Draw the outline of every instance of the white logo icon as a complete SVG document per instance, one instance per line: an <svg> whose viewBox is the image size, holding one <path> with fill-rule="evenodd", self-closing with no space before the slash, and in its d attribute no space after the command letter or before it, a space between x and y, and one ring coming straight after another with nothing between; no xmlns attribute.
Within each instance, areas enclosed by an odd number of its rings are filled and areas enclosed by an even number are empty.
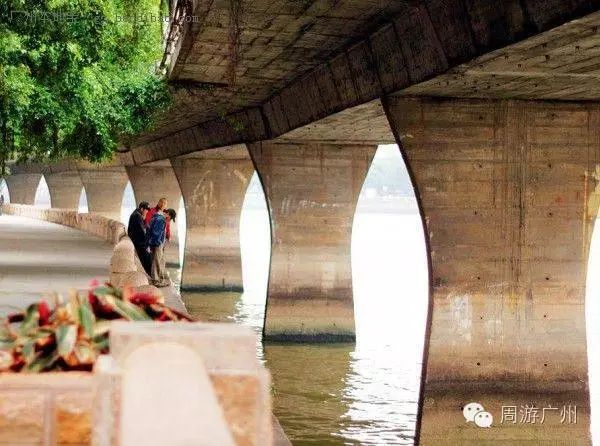
<svg viewBox="0 0 600 446"><path fill-rule="evenodd" d="M477 426L483 428L490 428L493 422L493 417L491 413L484 411L479 411L475 416L475 417L474 421Z"/></svg>
<svg viewBox="0 0 600 446"><path fill-rule="evenodd" d="M478 427L485 428L489 428L493 423L493 417L491 413L487 412L481 404L476 402L471 402L463 407L463 415L467 423L470 422L474 422Z"/></svg>

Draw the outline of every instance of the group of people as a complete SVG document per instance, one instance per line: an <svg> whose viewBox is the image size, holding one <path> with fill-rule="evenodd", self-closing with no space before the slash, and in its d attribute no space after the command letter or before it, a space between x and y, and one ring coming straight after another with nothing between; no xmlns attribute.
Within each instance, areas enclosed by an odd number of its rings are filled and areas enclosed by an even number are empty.
<svg viewBox="0 0 600 446"><path fill-rule="evenodd" d="M153 285L160 287L170 286L171 282L166 266L164 251L165 244L171 240L171 231L170 224L176 220L176 212L172 209L167 209L167 198L161 198L155 207L151 208L148 202L141 202L129 218L128 229L128 236L132 241L142 265L151 279Z"/></svg>

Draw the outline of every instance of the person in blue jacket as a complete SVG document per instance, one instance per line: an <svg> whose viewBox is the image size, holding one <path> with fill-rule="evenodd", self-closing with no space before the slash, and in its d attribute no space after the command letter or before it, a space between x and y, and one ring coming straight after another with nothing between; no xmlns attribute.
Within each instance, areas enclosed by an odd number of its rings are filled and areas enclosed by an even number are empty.
<svg viewBox="0 0 600 446"><path fill-rule="evenodd" d="M167 220L165 216L169 215L170 221L175 222L176 216L175 210L171 209L167 209L155 213L150 221L148 229L146 233L146 244L150 253L152 258L151 269L151 275L152 284L158 287L165 287L171 285L170 277L166 268L166 264L164 254L165 236Z"/></svg>

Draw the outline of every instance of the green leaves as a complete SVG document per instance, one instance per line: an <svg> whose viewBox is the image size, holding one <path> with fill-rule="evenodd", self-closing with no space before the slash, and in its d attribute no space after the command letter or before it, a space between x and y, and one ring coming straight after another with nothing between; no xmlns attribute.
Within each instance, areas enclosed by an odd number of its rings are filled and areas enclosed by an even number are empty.
<svg viewBox="0 0 600 446"><path fill-rule="evenodd" d="M0 4L0 162L15 157L22 161L72 156L97 161L110 157L120 141L126 140L150 127L157 113L169 105L170 95L165 81L154 74L154 66L162 57L161 28L158 0L56 0L37 2L6 0Z"/></svg>
<svg viewBox="0 0 600 446"><path fill-rule="evenodd" d="M88 301L84 299L79 309L79 320L82 327L87 336L91 338L94 336L94 326L96 322L95 316Z"/></svg>
<svg viewBox="0 0 600 446"><path fill-rule="evenodd" d="M57 349L59 356L66 359L73 351L77 338L77 325L62 325L57 328L55 334L56 337Z"/></svg>

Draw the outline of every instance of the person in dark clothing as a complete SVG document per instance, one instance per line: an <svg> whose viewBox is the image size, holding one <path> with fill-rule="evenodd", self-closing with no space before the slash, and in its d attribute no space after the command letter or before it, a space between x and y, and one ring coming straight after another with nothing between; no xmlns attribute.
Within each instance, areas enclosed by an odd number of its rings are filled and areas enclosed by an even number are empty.
<svg viewBox="0 0 600 446"><path fill-rule="evenodd" d="M141 202L136 210L130 215L128 226L128 237L132 240L138 256L147 274L151 275L151 267L152 259L150 254L147 249L146 238L147 227L145 222L145 218L150 208L149 202Z"/></svg>

